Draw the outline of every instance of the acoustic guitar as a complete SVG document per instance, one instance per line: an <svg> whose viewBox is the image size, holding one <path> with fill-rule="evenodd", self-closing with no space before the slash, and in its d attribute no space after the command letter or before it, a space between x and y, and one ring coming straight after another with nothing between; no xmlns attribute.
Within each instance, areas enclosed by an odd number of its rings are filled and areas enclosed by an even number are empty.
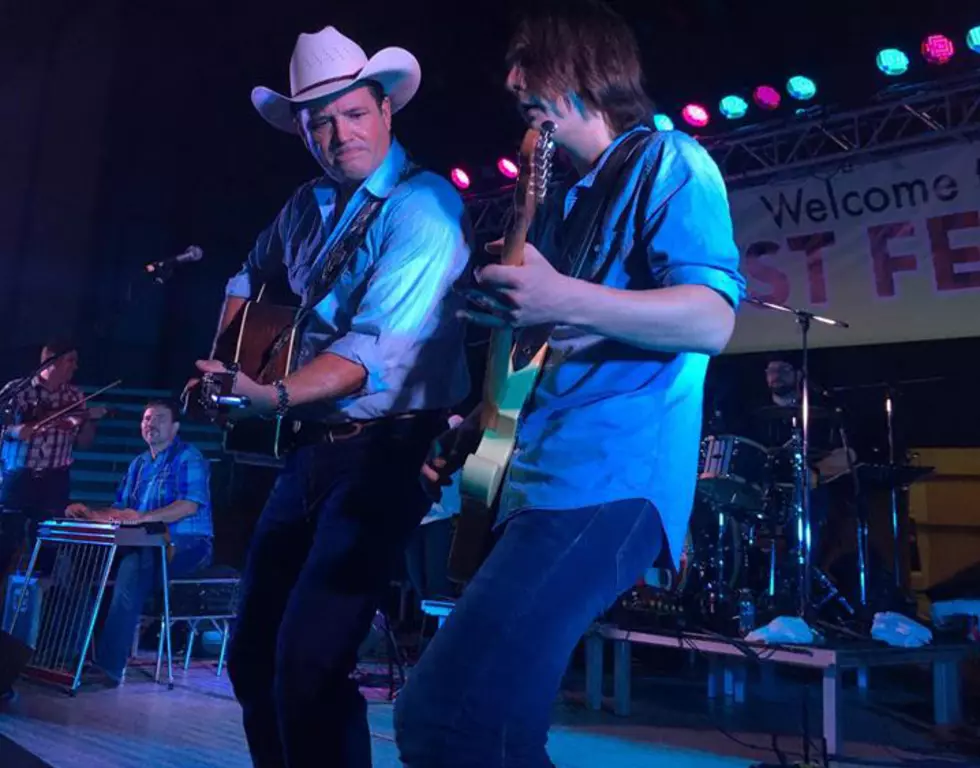
<svg viewBox="0 0 980 768"><path fill-rule="evenodd" d="M298 351L297 309L257 300L246 302L216 340L211 358L224 362L238 364L240 372L261 384L269 384L286 376ZM285 422L276 416L232 417L234 397L231 392L234 376L224 373L203 375L199 384L185 392L183 405L185 413L204 416L223 428L223 449L239 463L267 466L279 466L290 448L291 421Z"/></svg>
<svg viewBox="0 0 980 768"><path fill-rule="evenodd" d="M461 513L458 519L449 561L449 578L464 584L471 578L489 551L496 503L505 474L513 454L520 415L538 380L547 352L547 346L543 345L525 366L515 370L513 351L515 338L513 328L493 329L490 337L488 357L484 381L481 420L483 435L477 449L465 462L460 480ZM522 264L527 234L537 208L547 193L555 147L553 139L554 124L546 120L540 130L532 128L527 131L521 145L519 174L515 188L513 219L505 234L501 258L503 265L518 266Z"/></svg>

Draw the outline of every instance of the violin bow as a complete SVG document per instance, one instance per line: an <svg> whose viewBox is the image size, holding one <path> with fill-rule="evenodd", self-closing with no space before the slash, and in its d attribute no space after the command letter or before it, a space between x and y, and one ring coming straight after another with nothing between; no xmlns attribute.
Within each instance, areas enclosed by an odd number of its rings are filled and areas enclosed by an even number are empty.
<svg viewBox="0 0 980 768"><path fill-rule="evenodd" d="M121 384L123 380L119 379L107 385L65 408L47 417L36 424L34 428L35 432L39 431L46 425L55 421L72 411L77 409L82 406L90 400L107 391Z"/></svg>

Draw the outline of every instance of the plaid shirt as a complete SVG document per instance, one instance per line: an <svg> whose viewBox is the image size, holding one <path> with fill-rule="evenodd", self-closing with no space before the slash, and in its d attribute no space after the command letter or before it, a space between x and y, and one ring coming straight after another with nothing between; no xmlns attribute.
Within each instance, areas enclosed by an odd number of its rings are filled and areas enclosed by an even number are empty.
<svg viewBox="0 0 980 768"><path fill-rule="evenodd" d="M171 536L213 536L209 484L209 464L197 448L176 438L168 448L153 458L148 450L132 461L117 492L117 499L113 507L120 509L132 509L139 512L148 513L182 500L198 503L198 508L194 514L168 525Z"/></svg>
<svg viewBox="0 0 980 768"><path fill-rule="evenodd" d="M3 470L8 472L22 469L41 470L58 469L70 466L73 460L73 447L79 431L78 425L69 428L50 426L27 441L22 441L13 434L6 432L2 447ZM11 403L12 417L8 426L14 426L35 421L81 400L83 396L79 389L67 383L54 390L47 389L37 378L31 384L20 391ZM18 379L8 383L0 393L23 383L24 379Z"/></svg>

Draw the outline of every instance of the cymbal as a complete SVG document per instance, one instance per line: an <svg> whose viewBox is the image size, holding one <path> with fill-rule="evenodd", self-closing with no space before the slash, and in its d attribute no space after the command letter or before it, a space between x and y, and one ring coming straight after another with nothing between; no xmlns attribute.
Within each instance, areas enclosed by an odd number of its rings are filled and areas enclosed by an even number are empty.
<svg viewBox="0 0 980 768"><path fill-rule="evenodd" d="M914 466L910 465L866 463L861 462L854 465L854 471L858 473L861 485L866 488L882 488L886 489L902 487L918 482L934 472L935 467ZM832 482L838 478L834 477L826 482Z"/></svg>
<svg viewBox="0 0 980 768"><path fill-rule="evenodd" d="M756 417L766 420L789 421L793 418L801 415L803 409L799 406L783 406L774 405L757 408L753 413ZM826 420L832 419L836 414L835 410L821 406L810 405L809 410L809 416L811 420L817 419Z"/></svg>

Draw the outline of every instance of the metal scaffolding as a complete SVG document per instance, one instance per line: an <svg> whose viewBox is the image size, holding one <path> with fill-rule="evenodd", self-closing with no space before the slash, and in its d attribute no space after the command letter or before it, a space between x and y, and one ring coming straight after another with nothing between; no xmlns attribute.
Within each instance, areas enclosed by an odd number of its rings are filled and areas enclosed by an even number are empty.
<svg viewBox="0 0 980 768"><path fill-rule="evenodd" d="M958 80L894 87L879 94L871 106L840 112L813 108L776 124L751 125L722 135L700 138L701 144L712 154L731 188L763 183L774 178L806 174L823 167L852 163L971 138L980 138L980 76L979 72ZM467 202L478 240L484 240L499 236L510 221L513 189L512 185L492 192L468 197Z"/></svg>
<svg viewBox="0 0 980 768"><path fill-rule="evenodd" d="M871 106L839 113L808 111L775 127L755 126L702 140L702 144L713 155L730 187L761 183L774 177L808 173L822 166L849 163L955 141L980 133L980 77L975 74L968 79L952 82L924 84L882 92Z"/></svg>

